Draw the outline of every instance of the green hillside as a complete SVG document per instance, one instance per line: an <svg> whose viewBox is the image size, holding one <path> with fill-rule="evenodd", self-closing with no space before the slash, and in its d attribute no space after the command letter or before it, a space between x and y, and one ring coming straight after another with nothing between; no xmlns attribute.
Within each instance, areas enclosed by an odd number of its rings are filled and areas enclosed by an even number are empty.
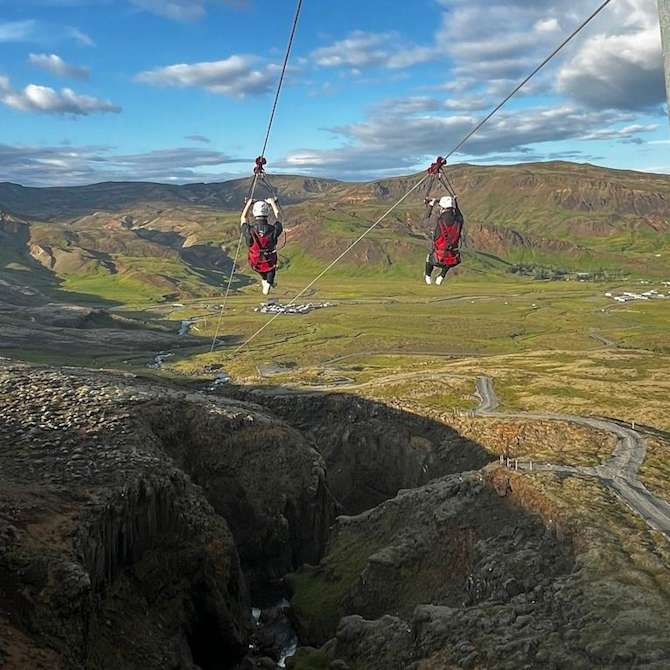
<svg viewBox="0 0 670 670"><path fill-rule="evenodd" d="M22 284L40 291L77 294L79 300L142 303L218 295L229 274L240 228L237 215L248 186L248 179L222 183L175 186L141 183L109 183L82 187L36 189L0 183L0 232L3 242L0 258L0 282ZM454 166L448 173L459 195L466 218L465 262L460 271L468 275L519 273L542 277L565 272L603 272L609 276L665 278L670 258L670 177L565 163L544 163L502 167ZM416 181L416 176L365 183L349 183L283 175L272 179L284 206L288 245L281 250L283 269L296 277L309 276L340 253ZM383 276L400 279L416 278L429 245L430 226L424 219L423 192L418 192L372 231L334 271L336 277ZM242 258L242 272L235 280L236 289L250 283L251 277Z"/></svg>

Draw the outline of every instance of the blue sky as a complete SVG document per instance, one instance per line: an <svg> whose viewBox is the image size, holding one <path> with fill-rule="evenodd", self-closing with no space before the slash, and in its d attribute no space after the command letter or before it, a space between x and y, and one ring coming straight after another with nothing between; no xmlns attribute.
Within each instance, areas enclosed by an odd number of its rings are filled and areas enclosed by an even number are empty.
<svg viewBox="0 0 670 670"><path fill-rule="evenodd" d="M110 179L143 179L166 182L213 181L247 174L260 148L295 3L287 0L0 0L0 179L31 185L81 184ZM305 0L290 72L267 153L271 170L351 179L368 179L417 171L454 146L468 130L598 4L598 0L392 0L339 0L333 3ZM669 128L665 108L656 0L616 0L557 60L458 154L453 161L492 164L559 159L591 162L611 167L670 172Z"/></svg>

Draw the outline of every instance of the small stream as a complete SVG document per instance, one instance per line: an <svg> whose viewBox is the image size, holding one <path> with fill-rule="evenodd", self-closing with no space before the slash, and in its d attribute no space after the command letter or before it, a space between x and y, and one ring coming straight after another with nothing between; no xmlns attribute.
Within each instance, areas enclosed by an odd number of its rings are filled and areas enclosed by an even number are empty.
<svg viewBox="0 0 670 670"><path fill-rule="evenodd" d="M180 327L178 333L178 337L184 337L190 334L191 329L193 325L199 320L195 318L183 320L180 323Z"/></svg>
<svg viewBox="0 0 670 670"><path fill-rule="evenodd" d="M150 363L147 364L147 367L153 369L161 369L165 361L170 358L175 356L175 354L171 352L159 352Z"/></svg>
<svg viewBox="0 0 670 670"><path fill-rule="evenodd" d="M161 369L166 360L176 355L172 352L168 352L162 351L154 356L153 360L148 363L146 367L153 369ZM189 318L191 319L181 320L178 332L178 337L185 337L189 335L192 327L200 319L196 318Z"/></svg>
<svg viewBox="0 0 670 670"><path fill-rule="evenodd" d="M266 656L275 660L278 668L285 668L287 659L295 655L299 644L298 637L290 618L290 604L285 596L264 607L253 607L252 614L256 627L254 638L254 651L261 656Z"/></svg>

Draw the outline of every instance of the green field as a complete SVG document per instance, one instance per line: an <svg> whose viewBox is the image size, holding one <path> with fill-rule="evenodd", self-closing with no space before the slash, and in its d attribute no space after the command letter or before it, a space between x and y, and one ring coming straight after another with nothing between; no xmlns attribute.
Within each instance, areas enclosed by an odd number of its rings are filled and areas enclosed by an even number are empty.
<svg viewBox="0 0 670 670"><path fill-rule="evenodd" d="M342 356L355 355L346 365L359 364L371 354L392 354L394 359L375 363L381 368L397 368L408 355L477 357L528 353L538 351L594 352L604 347L594 334L611 341L620 348L646 350L661 355L669 354L670 301L659 300L618 305L605 296L605 292L630 288L579 282L540 282L521 280L453 278L441 287L423 285L420 266L414 279L326 277L301 302L334 302L335 306L313 312L305 316L280 316L238 355L232 356L232 346L227 346L213 354L192 355L175 363L178 369L186 371L212 362L223 363L238 375L253 374L254 365L271 361L297 364L299 368L327 368L327 362ZM222 320L222 336L236 342L244 341L271 318L252 311L262 300L257 287L253 286L230 298ZM279 277L279 288L273 297L280 302L286 302L299 291L308 275L287 274ZM220 301L193 302L174 314L172 318L205 317ZM213 335L217 320L211 316L199 326L199 334L207 340Z"/></svg>

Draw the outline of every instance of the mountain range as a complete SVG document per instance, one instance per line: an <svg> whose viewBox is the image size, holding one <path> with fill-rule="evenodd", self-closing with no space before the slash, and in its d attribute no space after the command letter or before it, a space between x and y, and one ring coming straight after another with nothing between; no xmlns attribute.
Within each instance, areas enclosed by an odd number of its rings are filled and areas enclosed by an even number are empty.
<svg viewBox="0 0 670 670"><path fill-rule="evenodd" d="M238 214L249 186L249 179L210 184L173 185L115 182L76 187L32 188L0 182L0 289L3 298L19 303L38 295L77 293L81 299L138 302L210 295L225 281L238 238ZM459 196L467 233L464 272L496 273L536 268L568 272L601 270L638 276L666 277L670 247L670 177L562 162L497 167L449 166L447 174ZM308 273L339 253L415 183L419 175L361 183L295 176L270 177L284 209L287 243L282 252L284 265L297 274ZM425 221L424 190L419 190L366 237L335 271L346 274L384 273L394 277L414 277L428 246L432 227ZM240 274L237 286L248 281Z"/></svg>

